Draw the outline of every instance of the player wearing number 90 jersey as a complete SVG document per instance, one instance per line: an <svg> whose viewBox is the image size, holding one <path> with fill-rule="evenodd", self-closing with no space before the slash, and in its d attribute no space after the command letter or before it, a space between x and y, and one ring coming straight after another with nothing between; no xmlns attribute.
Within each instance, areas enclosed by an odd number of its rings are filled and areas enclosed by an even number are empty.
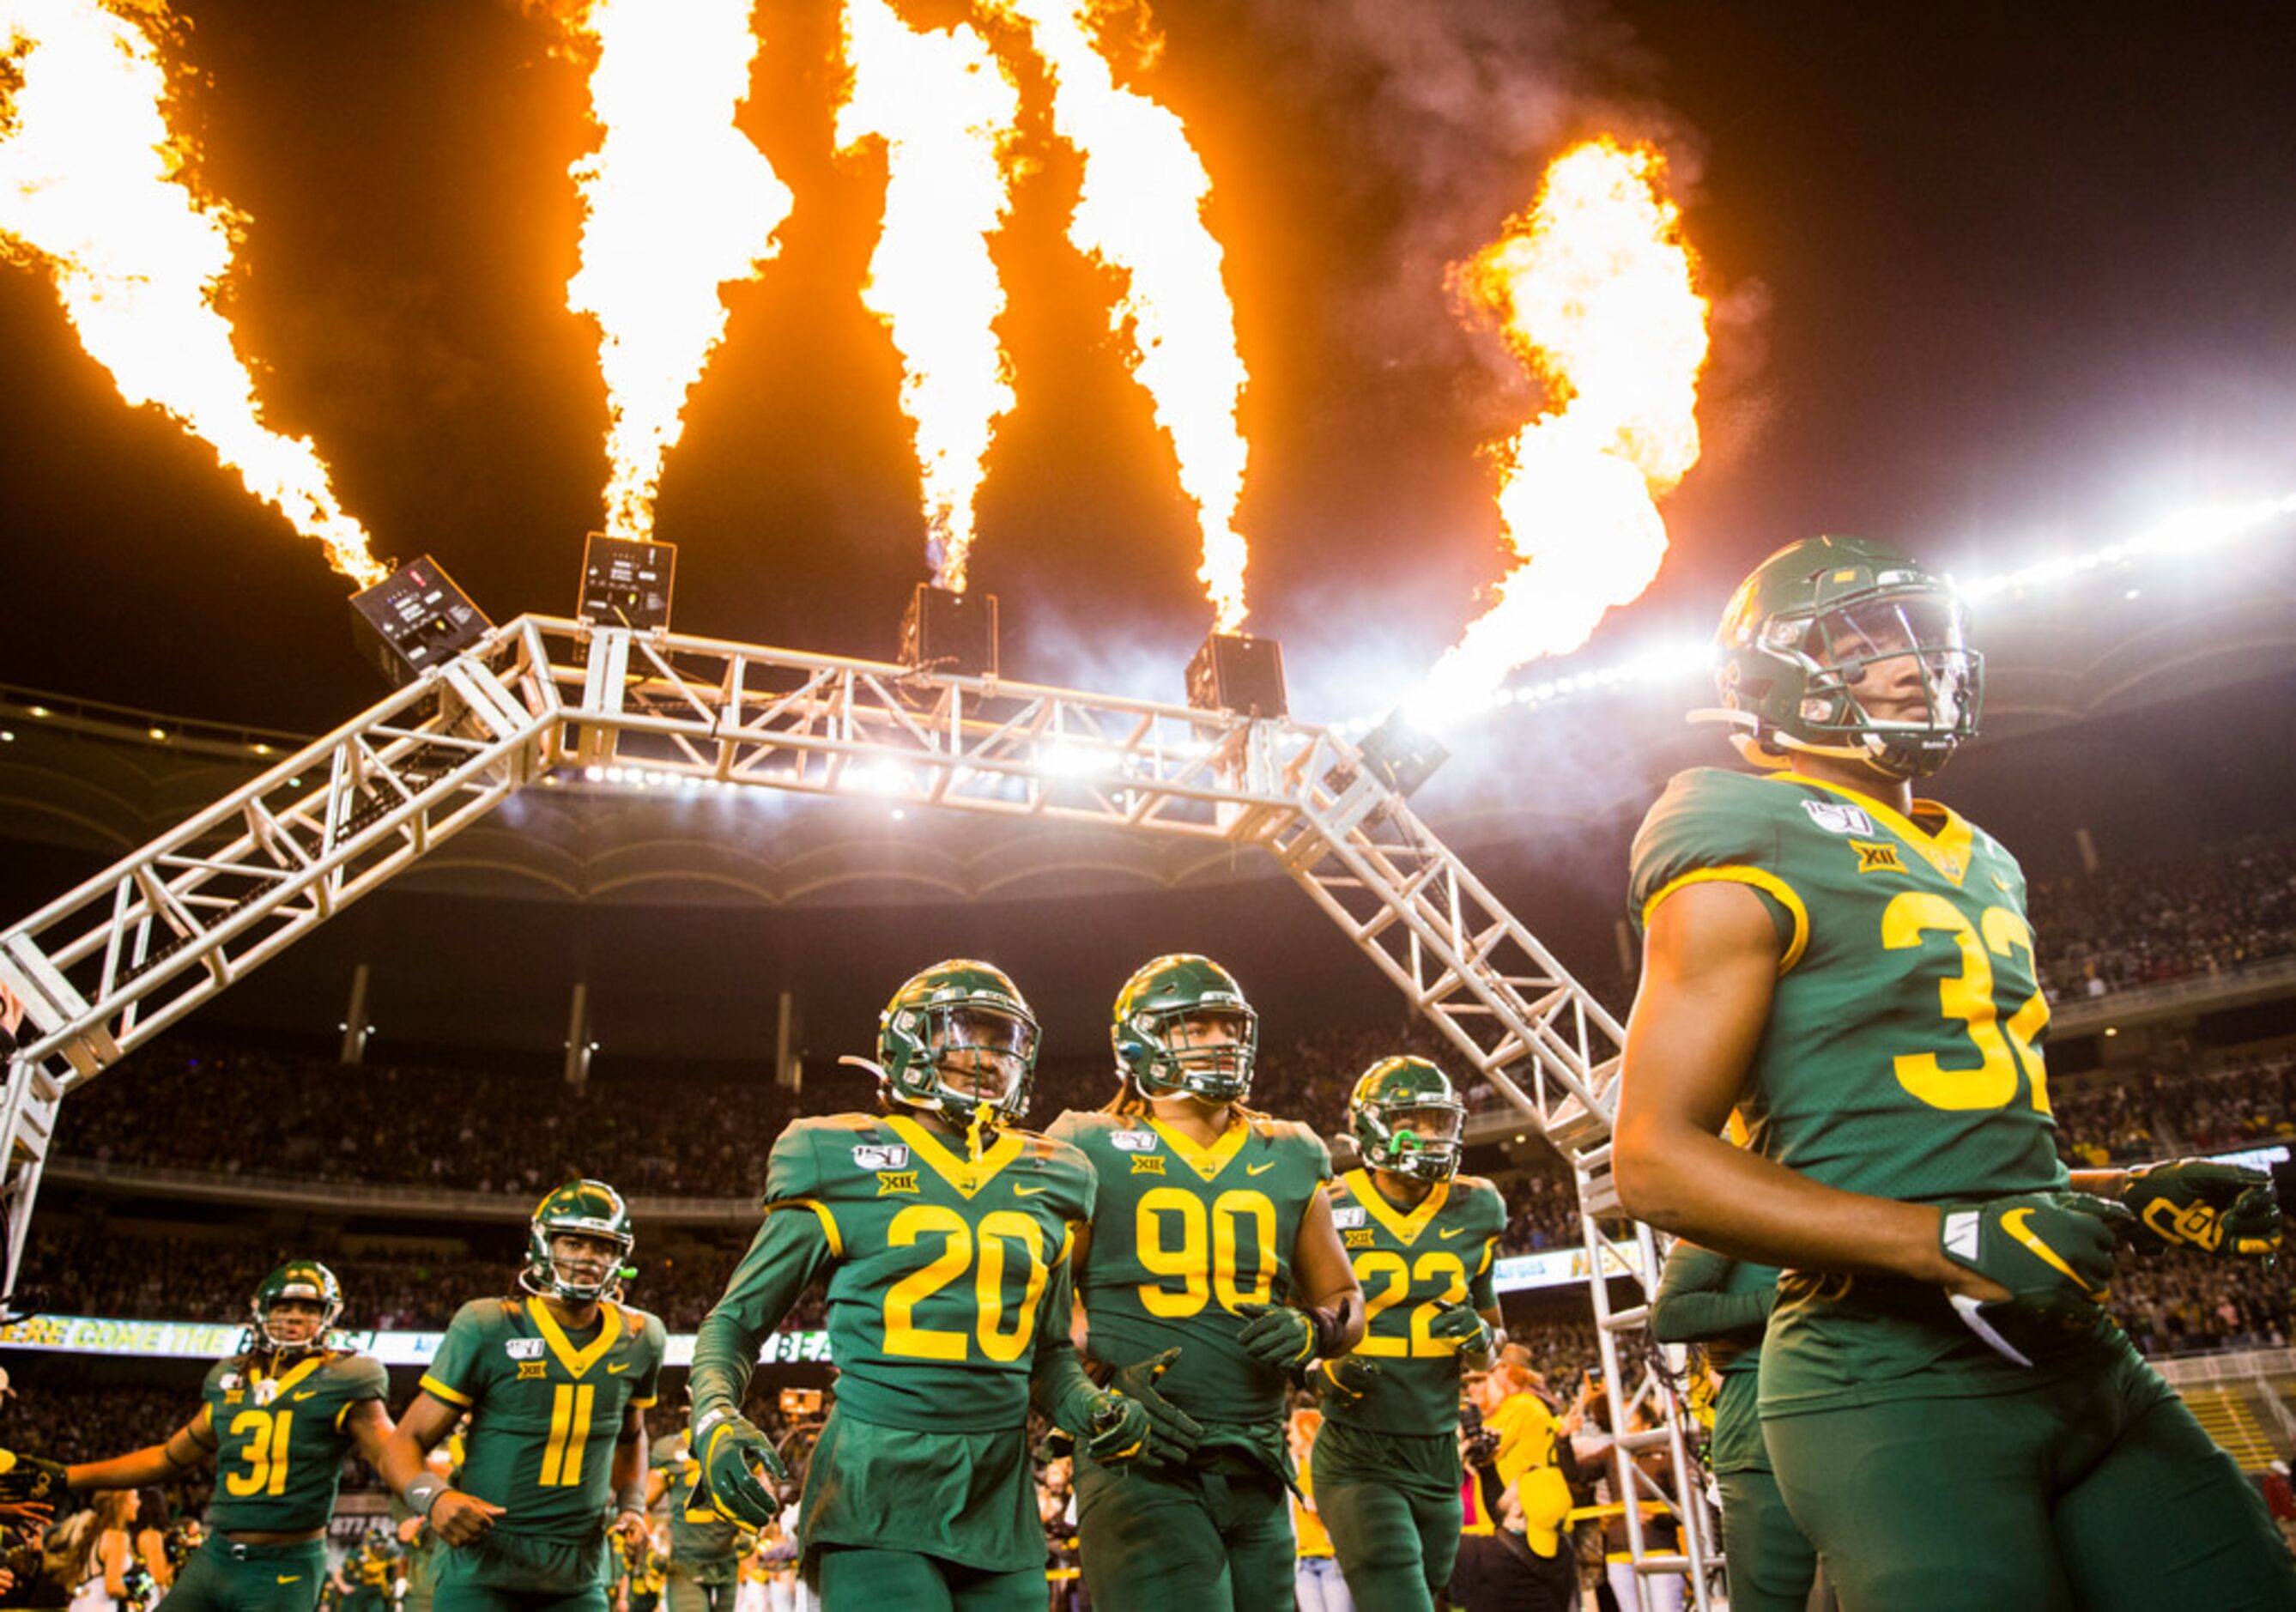
<svg viewBox="0 0 2296 1612"><path fill-rule="evenodd" d="M890 1111L795 1121L775 1141L767 1167L763 1226L698 1333L693 1369L693 1441L712 1502L755 1526L771 1522L775 1498L758 1485L751 1458L777 1476L778 1460L738 1411L760 1345L808 1286L824 1280L831 1354L840 1371L836 1404L811 1456L799 1517L806 1572L829 1608L1042 1608L1046 1545L1036 1502L1027 1429L1032 1373L1046 1353L1069 1349L1070 1238L1094 1208L1094 1172L1076 1148L1008 1125L1026 1106L1037 1028L1011 981L988 964L955 958L922 972L897 991L882 1021L877 1070ZM1084 1437L1107 1403L1085 1383L1070 1430Z"/></svg>
<svg viewBox="0 0 2296 1612"><path fill-rule="evenodd" d="M392 1427L382 1403L389 1386L382 1365L369 1356L330 1346L328 1331L342 1309L341 1290L332 1272L315 1260L295 1260L274 1271L256 1290L246 1349L212 1367L202 1384L201 1410L164 1443L119 1457L51 1470L61 1488L113 1489L170 1482L212 1459L217 1479L206 1517L209 1534L176 1576L168 1599L190 1612L310 1612L327 1577L324 1532L332 1515L344 1456L353 1450L377 1462Z"/></svg>
<svg viewBox="0 0 2296 1612"><path fill-rule="evenodd" d="M1633 847L1632 912L1645 932L1644 979L1626 1037L1611 1162L1628 1211L1707 1246L1784 1269L1759 1368L1761 1432L1784 1500L1848 1605L1866 1612L2005 1606L2296 1607L2296 1576L2251 1488L2103 1312L2117 1222L2137 1223L2125 1206L2067 1189L2135 1196L2119 1172L2070 1178L2056 1156L2041 1047L2047 1019L2017 863L1982 831L1912 790L1975 732L1982 670L1953 589L1908 557L1861 539L1822 537L1784 547L1750 574L1723 616L1718 717L1741 727L1740 749L1777 777L1694 770L1675 779L1647 817ZM2191 1166L2164 1168L2144 1191L2185 1197L2202 1215L2270 1219L2268 1186ZM1744 1151L1719 1136L1734 1105L1751 1134Z"/></svg>
<svg viewBox="0 0 2296 1612"><path fill-rule="evenodd" d="M1084 1575L1095 1604L1108 1612L1186 1606L1201 1612L1287 1604L1294 1590L1285 1414L1291 1385L1318 1353L1343 1353L1361 1333L1361 1299L1321 1192L1332 1172L1326 1146L1308 1127L1246 1110L1257 1025L1233 978L1206 958L1182 954L1155 959L1136 973L1118 999L1112 1035L1126 1086L1111 1110L1062 1114L1049 1133L1081 1148L1099 1177L1098 1204L1078 1254L1078 1289L1092 1355L1127 1394L1155 1395L1201 1427L1192 1460L1178 1471L1148 1463L1122 1474L1081 1460L1077 1474Z"/></svg>

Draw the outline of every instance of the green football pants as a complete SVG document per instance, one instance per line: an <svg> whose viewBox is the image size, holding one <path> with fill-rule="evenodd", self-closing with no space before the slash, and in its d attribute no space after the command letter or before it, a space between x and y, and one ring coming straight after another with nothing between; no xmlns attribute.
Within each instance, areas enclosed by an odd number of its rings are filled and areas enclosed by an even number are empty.
<svg viewBox="0 0 2296 1612"><path fill-rule="evenodd" d="M1256 1612L1294 1604L1294 1543L1288 1491L1273 1473L1115 1471L1085 1461L1076 1477L1084 1579L1096 1612Z"/></svg>
<svg viewBox="0 0 2296 1612"><path fill-rule="evenodd" d="M690 1571L673 1562L665 1581L665 1600L671 1612L733 1612L738 1583L731 1577L721 1583L704 1583L694 1578Z"/></svg>
<svg viewBox="0 0 2296 1612"><path fill-rule="evenodd" d="M1920 1398L1764 1419L1765 1436L1784 1498L1820 1555L1845 1612L2152 1612L2169 1608L2245 1612L2296 1608L2296 1569L2257 1492L2157 1375L2124 1348L2087 1373L2045 1378L2023 1392L1966 1399Z"/></svg>
<svg viewBox="0 0 2296 1612"><path fill-rule="evenodd" d="M1804 1612L1816 1573L1816 1553L1786 1507L1774 1476L1766 1470L1750 1469L1717 1475L1722 1502L1722 1529L1731 1612Z"/></svg>
<svg viewBox="0 0 2296 1612"><path fill-rule="evenodd" d="M1315 1506L1330 1534L1349 1591L1360 1612L1432 1612L1437 1598L1447 1586L1459 1546L1464 1509L1458 1490L1436 1498L1390 1485L1324 1478L1316 1483Z"/></svg>
<svg viewBox="0 0 2296 1612"><path fill-rule="evenodd" d="M446 1548L439 1554L432 1591L433 1612L607 1612L609 1602L604 1576L606 1554L598 1538L570 1540L512 1534L496 1527L472 1546Z"/></svg>
<svg viewBox="0 0 2296 1612"><path fill-rule="evenodd" d="M817 1551L817 1585L824 1612L1043 1612L1048 1599L1047 1579L1042 1568L991 1573L917 1553L826 1544Z"/></svg>
<svg viewBox="0 0 2296 1612"><path fill-rule="evenodd" d="M215 1533L186 1560L167 1598L186 1612L312 1612L328 1573L324 1541L271 1545L237 1545Z"/></svg>

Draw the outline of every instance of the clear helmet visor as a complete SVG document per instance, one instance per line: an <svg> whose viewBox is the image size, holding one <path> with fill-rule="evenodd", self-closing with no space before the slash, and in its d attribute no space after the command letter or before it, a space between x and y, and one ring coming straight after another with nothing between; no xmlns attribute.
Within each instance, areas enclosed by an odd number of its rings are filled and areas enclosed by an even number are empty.
<svg viewBox="0 0 2296 1612"><path fill-rule="evenodd" d="M1398 1150L1413 1150L1439 1146L1456 1145L1463 1135L1464 1115L1459 1109L1447 1106L1427 1106L1390 1110L1386 1116L1388 1127Z"/></svg>
<svg viewBox="0 0 2296 1612"><path fill-rule="evenodd" d="M1967 641L1964 612L1957 600L1938 592L1907 593L1856 601L1810 621L1797 648L1817 668L1802 713L1812 722L1833 721L1837 697L1845 694L1854 700L1868 727L1931 730L1954 728L1965 719L1971 696L1972 661Z"/></svg>
<svg viewBox="0 0 2296 1612"><path fill-rule="evenodd" d="M1033 1064L1038 1039L1038 1028L1026 1018L993 1008L969 1006L939 1011L931 1017L925 1046L942 1088L984 1102L1002 1102L1016 1093Z"/></svg>

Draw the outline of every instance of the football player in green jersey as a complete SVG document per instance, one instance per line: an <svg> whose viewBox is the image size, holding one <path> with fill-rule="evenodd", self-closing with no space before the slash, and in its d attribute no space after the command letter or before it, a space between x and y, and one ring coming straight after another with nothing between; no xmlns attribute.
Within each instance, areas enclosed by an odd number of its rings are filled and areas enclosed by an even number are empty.
<svg viewBox="0 0 2296 1612"><path fill-rule="evenodd" d="M382 1366L371 1357L332 1345L328 1331L342 1310L342 1291L332 1271L316 1261L299 1258L266 1275L250 1300L251 1323L241 1353L217 1362L203 1381L199 1411L165 1442L123 1456L65 1467L19 1454L8 1474L45 1479L54 1498L64 1489L111 1489L172 1482L212 1460L217 1478L206 1515L209 1534L176 1578L167 1599L191 1612L310 1612L328 1575L324 1534L333 1510L344 1456L352 1450L378 1464L392 1427L383 1404L389 1384Z"/></svg>
<svg viewBox="0 0 2296 1612"><path fill-rule="evenodd" d="M692 1370L693 1437L710 1502L735 1519L763 1528L779 1514L771 1485L787 1475L767 1436L738 1413L760 1346L810 1283L824 1280L831 1351L840 1372L836 1403L811 1457L799 1516L805 1570L830 1612L947 1608L1037 1611L1046 1604L1046 1540L1037 1513L1027 1427L1033 1376L1054 1421L1108 1460L1138 1460L1149 1447L1148 1411L1095 1389L1072 1360L1067 1259L1075 1228L1093 1212L1094 1171L1074 1147L1017 1128L1028 1103L1038 1040L1037 1023L1009 978L988 963L955 958L921 971L894 994L881 1019L875 1070L885 1112L796 1120L775 1140L767 1165L763 1226L698 1333Z"/></svg>
<svg viewBox="0 0 2296 1612"><path fill-rule="evenodd" d="M654 1450L647 1485L648 1510L668 1501L669 1550L664 1568L669 1612L732 1612L739 1579L740 1529L711 1505L701 1490L701 1468L689 1434L682 1430Z"/></svg>
<svg viewBox="0 0 2296 1612"><path fill-rule="evenodd" d="M1099 1202L1076 1247L1078 1299L1087 1321L1089 1353L1121 1394L1143 1401L1186 1450L1182 1459L1119 1468L1086 1459L1076 1473L1083 1571L1094 1604L1107 1612L1185 1607L1202 1612L1289 1605L1295 1588L1285 1418L1287 1394L1316 1358L1343 1355L1363 1336L1364 1303L1322 1188L1332 1174L1325 1144L1308 1128L1247 1109L1258 1023L1232 975L1203 956L1177 953L1148 962L1128 980L1116 1001L1111 1036L1122 1087L1106 1111L1063 1114L1049 1133L1082 1149L1099 1177Z"/></svg>
<svg viewBox="0 0 2296 1612"><path fill-rule="evenodd" d="M545 1195L530 1220L529 1254L515 1296L474 1301L458 1311L386 1450L381 1473L447 1547L435 1567L431 1600L439 1612L606 1612L607 1528L628 1537L645 1530L646 1408L654 1402L667 1336L657 1316L614 1302L635 1238L627 1205L609 1184L585 1179ZM466 1410L471 1418L459 1477L453 1487L426 1468L425 1459Z"/></svg>
<svg viewBox="0 0 2296 1612"><path fill-rule="evenodd" d="M1726 613L1721 637L1721 716L1769 776L1697 769L1673 779L1636 835L1631 898L1644 934L1644 976L1628 1032L1614 1141L1615 1185L1629 1213L1734 1257L1785 1268L1759 1367L1762 1433L1784 1495L1849 1608L2296 1607L2296 1573L2251 1487L2103 1313L2116 1234L2268 1255L2280 1218L2265 1177L2194 1162L2069 1177L2055 1151L2041 1047L2047 1020L2018 863L1988 835L1912 790L1976 730L1982 670L1952 589L1905 555L1863 539L1827 537L1788 546L1752 572ZM1742 1150L1719 1134L1734 1106L1751 1133Z"/></svg>
<svg viewBox="0 0 2296 1612"><path fill-rule="evenodd" d="M1465 1111L1447 1077L1431 1061L1393 1056L1372 1065L1353 1088L1348 1122L1363 1163L1328 1188L1333 1219L1367 1302L1366 1333L1349 1355L1321 1362L1324 1420L1316 1450L1317 1503L1351 1596L1365 1612L1432 1608L1449 1581L1463 1526L1458 1431L1463 1369L1485 1369L1500 1339L1501 1318L1492 1277L1496 1245L1507 1221L1504 1200L1491 1182L1459 1174Z"/></svg>
<svg viewBox="0 0 2296 1612"><path fill-rule="evenodd" d="M1757 1403L1758 1376L1768 1315L1777 1298L1777 1268L1734 1260L1681 1238L1669 1253L1651 1312L1651 1332L1660 1343L1702 1343L1709 1364L1720 1378L1707 1460L1721 1498L1724 1542L1732 1612L1800 1612L1808 1603L1816 1567L1815 1552L1784 1504L1764 1443Z"/></svg>

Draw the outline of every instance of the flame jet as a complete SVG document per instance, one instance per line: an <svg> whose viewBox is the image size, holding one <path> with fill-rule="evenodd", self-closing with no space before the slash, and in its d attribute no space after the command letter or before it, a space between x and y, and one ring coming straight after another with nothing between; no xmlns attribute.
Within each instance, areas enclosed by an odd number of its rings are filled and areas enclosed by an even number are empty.
<svg viewBox="0 0 2296 1612"><path fill-rule="evenodd" d="M1707 304L1694 290L1693 256L1678 237L1678 210L1658 192L1663 160L1652 149L1623 147L1605 138L1574 147L1551 164L1532 210L1510 221L1501 238L1456 270L1456 284L1472 308L1498 322L1510 350L1543 382L1559 408L1529 423L1502 451L1498 512L1520 563L1497 586L1492 606L1436 664L1420 703L1434 713L1488 695L1511 670L1539 656L1568 653L1585 643L1609 609L1636 598L1655 577L1668 541L1654 500L1670 491L1699 457L1695 383L1708 350Z"/></svg>
<svg viewBox="0 0 2296 1612"><path fill-rule="evenodd" d="M1095 48L1087 24L1103 7L1098 0L984 0L989 12L1025 26L1054 82L1054 129L1083 160L1082 186L1068 234L1080 251L1124 273L1127 287L1109 312L1111 331L1131 330L1136 377L1153 400L1155 416L1173 442L1182 488L1198 506L1203 555L1198 574L1214 606L1216 632L1233 632L1244 621L1247 544L1233 525L1248 459L1236 414L1248 375L1237 349L1233 313L1222 278L1222 250L1204 225L1202 209L1211 184L1178 119L1170 111L1116 85L1109 64Z"/></svg>
<svg viewBox="0 0 2296 1612"><path fill-rule="evenodd" d="M882 228L862 294L864 304L884 324L905 361L901 404L914 423L935 585L962 592L974 533L974 501L996 422L1014 406L1008 363L993 329L1007 301L987 241L1010 210L1010 194L1002 163L1015 130L1019 94L980 34L966 25L928 33L910 29L884 0L849 0L844 15L845 49L853 83L835 122L840 151L852 152L873 137L885 145L888 169Z"/></svg>
<svg viewBox="0 0 2296 1612"><path fill-rule="evenodd" d="M609 407L605 519L610 536L649 537L664 459L682 432L681 413L687 395L722 337L728 314L718 289L722 283L750 279L779 250L773 236L791 211L792 194L732 119L746 95L758 41L750 29L750 0L592 0L567 21L578 38L594 47L596 62L590 82L592 116L603 137L571 170L586 205L578 268L567 288L570 308L596 318Z"/></svg>
<svg viewBox="0 0 2296 1612"><path fill-rule="evenodd" d="M193 193L184 176L191 147L167 127L167 75L154 36L89 0L0 0L0 62L12 65L19 88L0 97L0 245L9 256L44 263L86 351L107 369L130 405L154 404L208 443L252 494L277 507L298 531L321 543L330 566L363 588L385 578L361 525L342 509L311 441L279 436L263 424L250 375L234 348L232 328L217 306L244 220L224 202ZM150 0L140 8L157 32L171 22L164 7Z"/></svg>

